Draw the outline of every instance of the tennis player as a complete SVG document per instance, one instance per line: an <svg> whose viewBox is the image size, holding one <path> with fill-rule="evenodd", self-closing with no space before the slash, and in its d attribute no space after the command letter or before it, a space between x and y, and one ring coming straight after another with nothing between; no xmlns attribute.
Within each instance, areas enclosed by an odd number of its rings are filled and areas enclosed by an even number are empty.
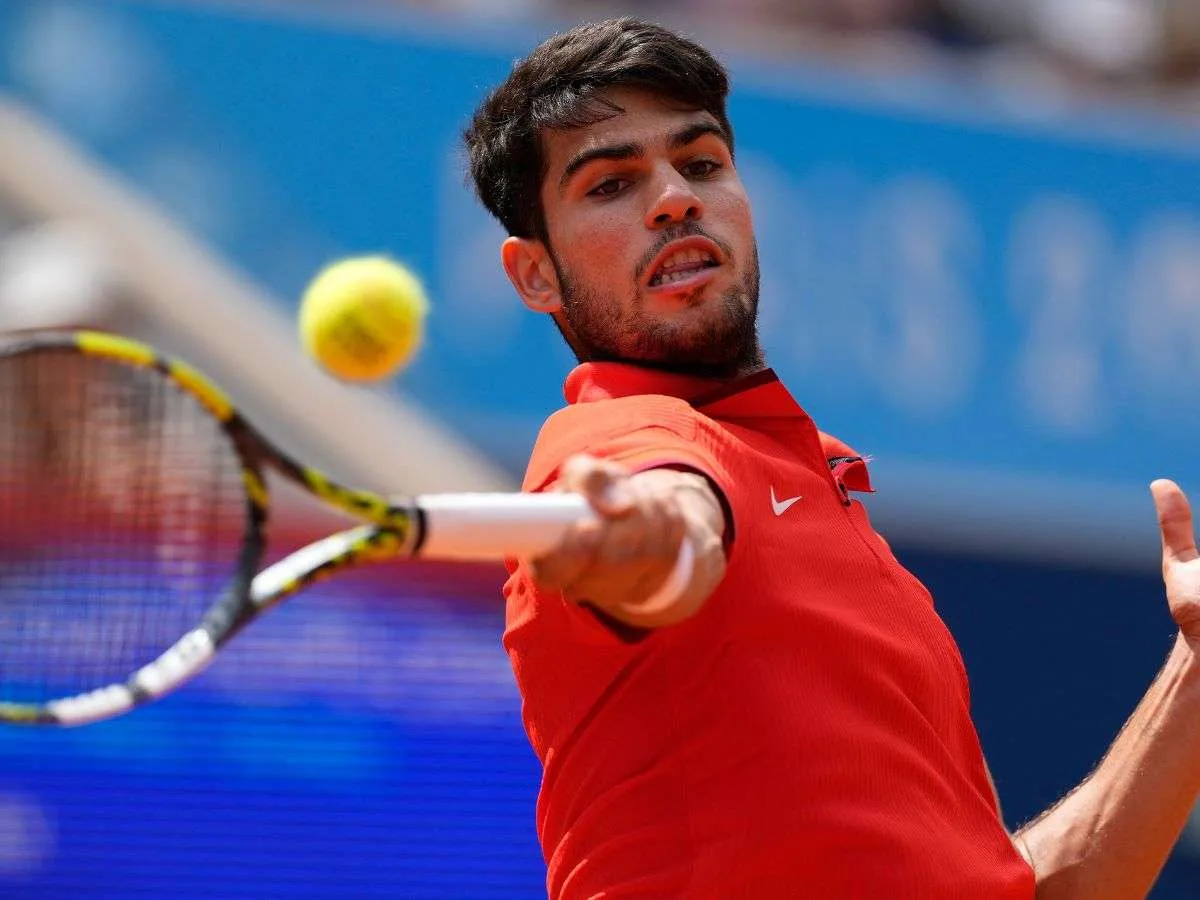
<svg viewBox="0 0 1200 900"><path fill-rule="evenodd" d="M820 432L766 364L755 332L759 279L751 208L735 167L725 70L704 48L662 28L627 18L579 27L541 43L478 108L466 136L477 193L510 234L500 249L505 272L528 308L551 316L580 362L565 380L567 407L549 418L532 453L524 485L529 491L578 490L590 497L601 522L572 532L554 552L510 569L505 642L523 696L525 728L545 771L536 813L552 898L972 898L1134 898L1148 893L1200 790L1200 570L1188 502L1170 481L1151 486L1161 522L1168 599L1180 633L1165 667L1097 770L1060 803L1014 835L1007 833L970 714L968 685L960 655L923 585L902 567L872 528L855 493L871 489L866 463L852 448Z"/></svg>

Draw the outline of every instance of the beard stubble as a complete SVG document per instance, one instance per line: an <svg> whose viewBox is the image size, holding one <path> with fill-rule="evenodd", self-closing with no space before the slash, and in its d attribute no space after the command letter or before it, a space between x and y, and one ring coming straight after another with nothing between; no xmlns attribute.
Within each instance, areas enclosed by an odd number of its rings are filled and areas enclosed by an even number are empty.
<svg viewBox="0 0 1200 900"><path fill-rule="evenodd" d="M674 318L657 318L646 313L640 289L635 288L630 301L579 285L552 250L551 257L557 271L562 299L561 323L555 320L580 361L617 361L684 374L728 378L762 369L764 363L756 328L759 293L759 272L757 248L753 246L742 278L722 294L708 311L696 309L706 302L701 288L682 299L686 310ZM728 266L736 263L730 248L693 224L665 232L634 272L635 284L640 284L643 271L665 244L684 236L701 235L720 245Z"/></svg>

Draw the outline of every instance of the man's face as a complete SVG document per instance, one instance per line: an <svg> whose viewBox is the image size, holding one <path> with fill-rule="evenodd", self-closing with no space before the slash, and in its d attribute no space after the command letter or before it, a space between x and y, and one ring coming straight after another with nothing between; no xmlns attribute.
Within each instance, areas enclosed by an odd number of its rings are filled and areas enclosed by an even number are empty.
<svg viewBox="0 0 1200 900"><path fill-rule="evenodd" d="M620 89L605 95L625 111L586 128L549 132L543 137L548 167L541 194L560 305L558 322L582 359L629 361L678 371L731 376L763 365L755 329L758 294L758 262L749 202L715 118L707 112L685 109L644 91Z"/></svg>

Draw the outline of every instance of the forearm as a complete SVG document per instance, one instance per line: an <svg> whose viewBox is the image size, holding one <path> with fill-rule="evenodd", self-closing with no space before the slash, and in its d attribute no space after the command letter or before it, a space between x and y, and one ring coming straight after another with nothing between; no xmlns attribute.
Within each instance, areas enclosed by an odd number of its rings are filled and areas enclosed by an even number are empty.
<svg viewBox="0 0 1200 900"><path fill-rule="evenodd" d="M1074 792L1015 835L1037 874L1037 897L1041 900L1084 898L1091 900L1139 898L1146 896L1186 822L1200 788L1200 661L1195 650L1180 636L1159 675L1097 769Z"/></svg>

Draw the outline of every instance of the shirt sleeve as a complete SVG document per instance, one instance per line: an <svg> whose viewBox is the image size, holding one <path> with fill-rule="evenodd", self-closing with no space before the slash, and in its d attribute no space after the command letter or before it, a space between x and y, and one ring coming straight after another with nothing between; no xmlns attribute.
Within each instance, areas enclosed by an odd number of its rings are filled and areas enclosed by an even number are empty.
<svg viewBox="0 0 1200 900"><path fill-rule="evenodd" d="M697 438L695 424L687 417L664 416L661 422L645 424L590 440L585 429L567 429L570 439L539 441L530 462L524 489L534 492L555 490L561 465L570 457L581 452L618 463L633 472L664 468L696 472L709 480L722 505L726 519L726 552L730 549L734 532L734 523L723 485L728 483L728 476L717 454ZM544 592L534 585L524 565L513 561L504 591L509 616L541 613L560 617L568 639L603 645L630 645L647 638L652 632L628 627L583 604L568 601L560 592Z"/></svg>

